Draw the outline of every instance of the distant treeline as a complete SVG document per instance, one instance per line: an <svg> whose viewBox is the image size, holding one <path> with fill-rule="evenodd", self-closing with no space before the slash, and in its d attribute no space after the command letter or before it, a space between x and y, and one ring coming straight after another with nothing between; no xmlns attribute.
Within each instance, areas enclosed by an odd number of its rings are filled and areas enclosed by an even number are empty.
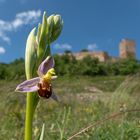
<svg viewBox="0 0 140 140"><path fill-rule="evenodd" d="M57 75L70 75L68 76L77 75L85 75L92 76L101 75L105 76L112 75L125 75L134 74L138 72L140 72L140 61L133 59L128 59L120 60L116 62L112 62L110 61L103 63L99 62L99 60L95 58L94 59L89 56L86 57L82 60L76 60L75 57L74 57L67 54L61 56L59 55L54 55L55 63L55 68ZM0 79L5 79L10 80L22 78L24 79L25 78L24 65L24 59L20 58L21 59L17 59L13 62L9 64L0 63Z"/></svg>
<svg viewBox="0 0 140 140"><path fill-rule="evenodd" d="M25 78L25 72L24 59L22 58L18 59L15 60L15 61L8 64L0 63L0 79L12 80L14 79Z"/></svg>

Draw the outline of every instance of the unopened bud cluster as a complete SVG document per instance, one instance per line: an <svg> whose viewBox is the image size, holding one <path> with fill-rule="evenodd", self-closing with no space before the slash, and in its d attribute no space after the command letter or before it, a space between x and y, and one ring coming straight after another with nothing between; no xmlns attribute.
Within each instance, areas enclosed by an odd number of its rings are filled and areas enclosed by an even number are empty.
<svg viewBox="0 0 140 140"><path fill-rule="evenodd" d="M33 68L38 66L44 58L45 58L49 55L51 55L50 47L51 43L55 41L59 36L62 30L63 26L63 20L62 20L60 15L52 15L48 17L47 18L46 12L44 12L42 20L42 21L43 22L38 24L38 29L34 28L30 33L27 40L26 49L25 64L26 62L26 72L31 74L32 71L33 73ZM28 61L31 60L33 61ZM34 64L35 63L37 64Z"/></svg>
<svg viewBox="0 0 140 140"><path fill-rule="evenodd" d="M49 39L48 37L48 42L51 43L57 39L61 32L63 27L63 20L62 20L60 15L52 15L50 16L49 16L47 20L48 24L48 33Z"/></svg>

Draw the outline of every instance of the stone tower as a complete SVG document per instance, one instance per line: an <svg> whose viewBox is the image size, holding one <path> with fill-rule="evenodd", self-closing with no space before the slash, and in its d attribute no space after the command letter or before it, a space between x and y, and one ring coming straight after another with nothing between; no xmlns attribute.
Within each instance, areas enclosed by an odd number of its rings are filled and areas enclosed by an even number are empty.
<svg viewBox="0 0 140 140"><path fill-rule="evenodd" d="M134 40L122 39L119 46L120 50L120 58L124 59L125 58L135 58L136 57L135 42Z"/></svg>

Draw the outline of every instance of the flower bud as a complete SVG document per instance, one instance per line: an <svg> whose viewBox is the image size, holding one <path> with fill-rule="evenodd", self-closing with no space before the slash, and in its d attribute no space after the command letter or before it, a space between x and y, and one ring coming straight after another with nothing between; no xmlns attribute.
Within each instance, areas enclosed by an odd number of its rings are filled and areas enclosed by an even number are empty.
<svg viewBox="0 0 140 140"><path fill-rule="evenodd" d="M37 37L39 44L38 50L37 53L39 60L41 56L43 56L46 46L47 42L47 38L46 40L47 36L46 37L47 28L47 19L46 12L44 12L43 16L42 23L43 24L39 25L38 30Z"/></svg>
<svg viewBox="0 0 140 140"><path fill-rule="evenodd" d="M63 22L60 15L52 15L47 19L48 25L48 29L49 39L49 43L51 43L57 39L61 32L63 27Z"/></svg>
<svg viewBox="0 0 140 140"><path fill-rule="evenodd" d="M61 23L61 16L59 15L55 15L54 18L54 24L57 28Z"/></svg>
<svg viewBox="0 0 140 140"><path fill-rule="evenodd" d="M54 24L54 15L52 15L48 17L47 20L48 26L47 35L47 39L48 45L50 43L50 39L52 35L53 28Z"/></svg>

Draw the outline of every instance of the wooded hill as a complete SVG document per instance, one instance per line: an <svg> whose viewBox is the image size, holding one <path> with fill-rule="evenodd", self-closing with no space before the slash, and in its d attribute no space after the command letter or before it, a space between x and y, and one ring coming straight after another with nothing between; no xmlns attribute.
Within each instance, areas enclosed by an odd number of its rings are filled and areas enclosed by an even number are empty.
<svg viewBox="0 0 140 140"><path fill-rule="evenodd" d="M59 55L54 55L55 63L55 68L57 75L70 75L68 76L75 75L83 75L94 76L99 75L103 76L114 75L127 75L134 74L140 72L140 61L133 59L126 59L115 62L108 62L102 63L97 60L99 59L94 58L94 59L88 56L86 57L82 60L77 60L73 57L69 57L69 55L65 54L61 56ZM24 79L25 77L24 63L24 59L22 58L18 59L16 59L16 60L8 64L2 63L0 63L0 79L11 80L22 78Z"/></svg>

